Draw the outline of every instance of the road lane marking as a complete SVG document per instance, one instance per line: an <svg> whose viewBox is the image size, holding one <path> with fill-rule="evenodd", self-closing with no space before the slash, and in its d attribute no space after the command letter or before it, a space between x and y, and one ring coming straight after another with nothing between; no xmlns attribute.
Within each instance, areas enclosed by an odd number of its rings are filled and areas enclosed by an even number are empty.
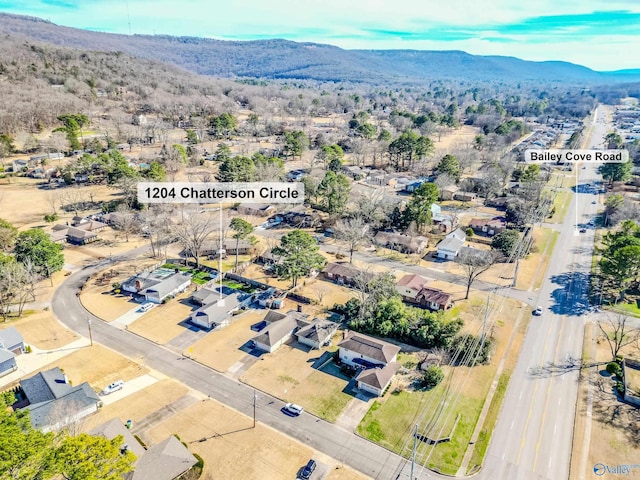
<svg viewBox="0 0 640 480"><path fill-rule="evenodd" d="M535 453L532 471L535 471L539 454L540 443L542 436L547 413L550 395L551 388L553 383L553 379L551 376L549 379L549 384L547 388L545 403L542 418L540 423L540 427L536 444ZM558 340L554 353L553 357L553 361L555 364L557 356L559 347L561 342L559 341L562 337L563 332L565 324L565 322L561 322L561 328L559 334L557 338ZM559 397L559 405L560 403L561 397Z"/></svg>
<svg viewBox="0 0 640 480"><path fill-rule="evenodd" d="M521 456L526 442L526 437L531 417L536 394L538 389L539 383L539 378L536 378L535 381L534 389L529 405L529 410L525 424L520 446L516 460L516 464L520 463ZM544 346L542 356L541 358L545 358L546 353L549 343L549 338L552 328L553 322L554 321L550 320L547 332L545 338Z"/></svg>

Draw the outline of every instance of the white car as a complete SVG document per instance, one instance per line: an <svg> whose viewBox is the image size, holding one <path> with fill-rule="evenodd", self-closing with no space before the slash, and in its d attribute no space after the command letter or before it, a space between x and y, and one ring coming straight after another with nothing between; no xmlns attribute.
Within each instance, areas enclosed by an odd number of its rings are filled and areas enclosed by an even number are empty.
<svg viewBox="0 0 640 480"><path fill-rule="evenodd" d="M532 313L536 316L541 316L543 312L543 311L542 307L538 306Z"/></svg>
<svg viewBox="0 0 640 480"><path fill-rule="evenodd" d="M124 385L124 381L120 380L117 381L112 383L103 389L101 393L103 395L107 395L122 389Z"/></svg>
<svg viewBox="0 0 640 480"><path fill-rule="evenodd" d="M154 304L150 302L148 302L143 304L142 304L140 308L138 309L142 312L146 312L153 308Z"/></svg>
<svg viewBox="0 0 640 480"><path fill-rule="evenodd" d="M283 409L288 413L297 416L301 414L304 410L302 406L292 403L287 403L284 407Z"/></svg>

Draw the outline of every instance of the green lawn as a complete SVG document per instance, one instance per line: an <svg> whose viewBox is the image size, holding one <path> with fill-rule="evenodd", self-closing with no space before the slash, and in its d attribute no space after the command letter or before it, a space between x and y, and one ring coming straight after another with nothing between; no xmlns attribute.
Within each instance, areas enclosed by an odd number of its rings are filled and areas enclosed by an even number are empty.
<svg viewBox="0 0 640 480"><path fill-rule="evenodd" d="M573 197L573 193L568 191L558 191L555 197L554 202L555 213L549 220L548 218L548 223L562 223Z"/></svg>
<svg viewBox="0 0 640 480"><path fill-rule="evenodd" d="M467 471L467 476L475 473L480 469L494 428L497 420L510 378L510 373L502 373L500 377L490 405L481 431L475 444L471 459Z"/></svg>
<svg viewBox="0 0 640 480"><path fill-rule="evenodd" d="M446 380L431 391L404 391L391 394L384 403L376 401L358 427L357 432L364 437L406 457L410 456L413 442L411 433L416 423L420 432L425 433L430 437L445 437L451 434L451 440L434 446L419 441L416 458L423 464L436 471L450 475L455 475L460 466L466 449L470 440L491 383L490 379L494 369L486 368L472 372L472 377L477 371L478 377L475 382L483 386L471 395L472 388L465 388L465 392L460 394L449 392L446 397L451 401L456 400L454 406L447 403L439 405L439 400L445 388ZM467 372L462 369L458 373L464 376ZM433 424L428 424L435 418L440 418ZM457 383L462 379L458 378L453 384ZM452 374L450 369L447 374Z"/></svg>
<svg viewBox="0 0 640 480"><path fill-rule="evenodd" d="M632 303L617 304L611 307L611 310L630 315L637 317L640 317L640 310L636 302Z"/></svg>

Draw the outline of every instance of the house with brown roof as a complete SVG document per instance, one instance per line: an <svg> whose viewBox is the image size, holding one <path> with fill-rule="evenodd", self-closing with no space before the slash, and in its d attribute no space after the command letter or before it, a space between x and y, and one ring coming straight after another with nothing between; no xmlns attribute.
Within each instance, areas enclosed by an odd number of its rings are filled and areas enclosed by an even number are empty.
<svg viewBox="0 0 640 480"><path fill-rule="evenodd" d="M392 232L379 231L374 237L374 241L377 245L399 251L399 252L411 254L424 252L427 248L428 244L428 238L423 236L413 236Z"/></svg>
<svg viewBox="0 0 640 480"><path fill-rule="evenodd" d="M340 361L348 365L363 370L356 376L357 388L380 397L389 385L398 367L396 362L400 347L357 332L349 332L342 341L338 344Z"/></svg>
<svg viewBox="0 0 640 480"><path fill-rule="evenodd" d="M406 274L396 284L396 289L403 299L405 301L413 303L417 303L416 299L420 291L427 285L430 280L417 274Z"/></svg>
<svg viewBox="0 0 640 480"><path fill-rule="evenodd" d="M493 236L503 232L507 227L506 219L503 217L495 217L490 219L484 218L473 218L469 223L469 225L476 233L483 234L490 236Z"/></svg>
<svg viewBox="0 0 640 480"><path fill-rule="evenodd" d="M425 287L420 290L414 302L419 305L435 311L443 310L447 310L453 307L452 295L438 289L427 287Z"/></svg>
<svg viewBox="0 0 640 480"><path fill-rule="evenodd" d="M364 274L364 272L349 263L328 263L325 267L323 273L326 278L338 284L353 286L356 282L359 275Z"/></svg>

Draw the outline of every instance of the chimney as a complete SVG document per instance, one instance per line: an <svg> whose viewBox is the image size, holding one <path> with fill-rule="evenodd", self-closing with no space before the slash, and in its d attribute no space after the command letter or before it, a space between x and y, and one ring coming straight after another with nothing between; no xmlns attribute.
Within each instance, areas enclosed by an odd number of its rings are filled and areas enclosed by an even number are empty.
<svg viewBox="0 0 640 480"><path fill-rule="evenodd" d="M302 306L303 305L297 305L297 312L301 312L303 311Z"/></svg>

